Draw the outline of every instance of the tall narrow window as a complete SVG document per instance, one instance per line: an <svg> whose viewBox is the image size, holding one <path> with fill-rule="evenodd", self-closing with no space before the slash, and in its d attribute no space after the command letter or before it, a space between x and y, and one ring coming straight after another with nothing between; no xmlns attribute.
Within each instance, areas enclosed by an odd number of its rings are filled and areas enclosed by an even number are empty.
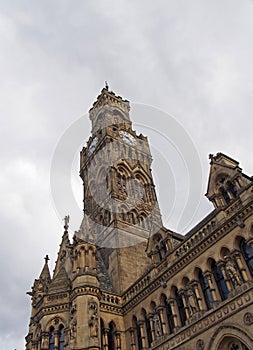
<svg viewBox="0 0 253 350"><path fill-rule="evenodd" d="M50 327L49 334L49 350L54 350L55 333L54 327Z"/></svg>
<svg viewBox="0 0 253 350"><path fill-rule="evenodd" d="M109 324L108 341L108 350L115 350L115 326L113 322L111 321Z"/></svg>
<svg viewBox="0 0 253 350"><path fill-rule="evenodd" d="M247 244L245 240L242 240L240 246L240 248L243 254L245 260L247 264L250 271L251 275L253 275L253 247L252 249L251 245Z"/></svg>
<svg viewBox="0 0 253 350"><path fill-rule="evenodd" d="M148 345L150 348L152 341L152 335L151 331L150 320L148 318L147 314L145 314L145 319L146 331L147 335Z"/></svg>
<svg viewBox="0 0 253 350"><path fill-rule="evenodd" d="M57 349L61 350L64 350L64 328L62 324L59 328L59 348Z"/></svg>
<svg viewBox="0 0 253 350"><path fill-rule="evenodd" d="M169 304L167 300L165 304L166 310L166 312L168 321L169 329L169 333L173 333L172 332L175 326L174 322L174 318L172 312L170 304Z"/></svg>
<svg viewBox="0 0 253 350"><path fill-rule="evenodd" d="M227 205L228 204L230 203L230 198L227 191L226 191L224 187L221 187L220 191Z"/></svg>
<svg viewBox="0 0 253 350"><path fill-rule="evenodd" d="M213 260L213 262L211 266L212 271L221 297L221 300L226 300L228 297L228 290L223 274L221 270Z"/></svg>
<svg viewBox="0 0 253 350"><path fill-rule="evenodd" d="M142 341L140 327L138 324L137 319L134 315L133 317L133 326L135 329L136 340L135 342L137 346L137 349L140 350L142 349Z"/></svg>
<svg viewBox="0 0 253 350"><path fill-rule="evenodd" d="M183 302L181 295L179 295L178 291L176 288L175 297L177 304L180 318L181 322L181 325L184 326L186 322L186 314Z"/></svg>
<svg viewBox="0 0 253 350"><path fill-rule="evenodd" d="M213 298L209 284L207 279L203 274L201 270L199 273L199 280L204 297L207 307L208 310L212 308L213 306L214 301Z"/></svg>

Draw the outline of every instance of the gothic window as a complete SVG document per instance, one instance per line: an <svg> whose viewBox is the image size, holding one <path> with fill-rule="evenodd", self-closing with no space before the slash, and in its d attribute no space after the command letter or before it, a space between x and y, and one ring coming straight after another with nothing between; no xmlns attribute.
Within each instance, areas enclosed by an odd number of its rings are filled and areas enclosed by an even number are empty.
<svg viewBox="0 0 253 350"><path fill-rule="evenodd" d="M136 340L135 342L137 346L137 350L141 350L142 348L142 339L141 335L140 326L138 324L137 319L134 315L133 318L133 326L135 329Z"/></svg>
<svg viewBox="0 0 253 350"><path fill-rule="evenodd" d="M211 269L213 274L219 291L221 298L222 301L227 299L228 297L228 289L223 275L222 271L217 265L214 261L212 262Z"/></svg>
<svg viewBox="0 0 253 350"><path fill-rule="evenodd" d="M175 292L175 297L177 305L180 318L181 322L181 325L184 326L186 322L186 314L183 302L182 297L178 292L177 288Z"/></svg>
<svg viewBox="0 0 253 350"><path fill-rule="evenodd" d="M241 241L240 248L243 254L245 260L252 276L253 276L253 249L244 239Z"/></svg>
<svg viewBox="0 0 253 350"><path fill-rule="evenodd" d="M207 279L203 274L201 270L199 273L199 280L200 284L204 297L207 307L208 310L210 310L213 306L214 301L213 298L209 284Z"/></svg>
<svg viewBox="0 0 253 350"><path fill-rule="evenodd" d="M101 337L101 349L103 350L104 348L104 335L105 331L104 327L104 323L103 319L100 319L100 323Z"/></svg>
<svg viewBox="0 0 253 350"><path fill-rule="evenodd" d="M49 350L54 350L55 333L54 327L50 327L49 334Z"/></svg>
<svg viewBox="0 0 253 350"><path fill-rule="evenodd" d="M59 348L57 349L61 350L64 350L64 328L62 324L59 328Z"/></svg>
<svg viewBox="0 0 253 350"><path fill-rule="evenodd" d="M233 196L235 199L237 196L237 189L234 183L229 180L228 182L227 180L227 188Z"/></svg>
<svg viewBox="0 0 253 350"><path fill-rule="evenodd" d="M108 350L116 350L115 343L115 325L113 321L112 320L109 324L108 341Z"/></svg>
<svg viewBox="0 0 253 350"><path fill-rule="evenodd" d="M227 205L228 204L230 203L230 198L228 193L224 187L221 187L220 190L221 194L224 199Z"/></svg>
<svg viewBox="0 0 253 350"><path fill-rule="evenodd" d="M163 303L165 307L167 319L169 331L170 335L172 333L175 326L174 321L174 319L171 307L165 295L162 296Z"/></svg>
<svg viewBox="0 0 253 350"><path fill-rule="evenodd" d="M150 321L146 313L145 314L145 323L147 335L148 345L150 348L152 341L152 339Z"/></svg>

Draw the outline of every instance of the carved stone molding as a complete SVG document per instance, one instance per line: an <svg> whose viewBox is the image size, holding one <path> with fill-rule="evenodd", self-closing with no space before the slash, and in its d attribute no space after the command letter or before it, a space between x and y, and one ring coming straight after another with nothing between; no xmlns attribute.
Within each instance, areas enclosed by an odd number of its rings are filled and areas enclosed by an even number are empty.
<svg viewBox="0 0 253 350"><path fill-rule="evenodd" d="M245 324L246 325L248 326L253 324L253 314L250 312L248 312L244 314L243 320Z"/></svg>
<svg viewBox="0 0 253 350"><path fill-rule="evenodd" d="M204 350L205 346L204 341L203 339L198 339L196 343L196 350Z"/></svg>

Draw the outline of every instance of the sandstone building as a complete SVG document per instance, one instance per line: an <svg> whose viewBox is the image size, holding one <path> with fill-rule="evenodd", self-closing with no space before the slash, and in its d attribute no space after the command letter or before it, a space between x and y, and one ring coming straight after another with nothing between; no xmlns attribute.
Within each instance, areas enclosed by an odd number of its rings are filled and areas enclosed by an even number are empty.
<svg viewBox="0 0 253 350"><path fill-rule="evenodd" d="M65 218L64 231L53 275L49 272L47 256L39 278L35 280L30 294L32 298L32 311L26 343L26 350L167 350L171 349L192 350L253 350L253 342L253 179L242 172L238 162L221 153L210 157L210 173L206 196L214 206L214 210L184 236L167 229L163 226L151 170L152 159L147 138L133 130L129 114L129 102L117 96L106 87L101 92L89 113L92 125L91 137L80 153L80 175L83 181L84 217L80 227L71 240L68 233L69 217Z"/></svg>

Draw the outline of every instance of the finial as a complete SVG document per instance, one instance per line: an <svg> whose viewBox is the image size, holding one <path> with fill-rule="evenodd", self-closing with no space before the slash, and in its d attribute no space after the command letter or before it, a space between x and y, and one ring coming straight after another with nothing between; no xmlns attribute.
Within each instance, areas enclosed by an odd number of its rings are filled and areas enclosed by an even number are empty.
<svg viewBox="0 0 253 350"><path fill-rule="evenodd" d="M70 217L68 214L66 217L65 215L64 222L65 222L64 226L65 230L68 230L69 226L69 221Z"/></svg>
<svg viewBox="0 0 253 350"><path fill-rule="evenodd" d="M108 82L106 80L105 82L105 89L108 90L109 88Z"/></svg>
<svg viewBox="0 0 253 350"><path fill-rule="evenodd" d="M47 264L49 260L50 260L48 255L46 255L44 259L45 259L45 263Z"/></svg>

